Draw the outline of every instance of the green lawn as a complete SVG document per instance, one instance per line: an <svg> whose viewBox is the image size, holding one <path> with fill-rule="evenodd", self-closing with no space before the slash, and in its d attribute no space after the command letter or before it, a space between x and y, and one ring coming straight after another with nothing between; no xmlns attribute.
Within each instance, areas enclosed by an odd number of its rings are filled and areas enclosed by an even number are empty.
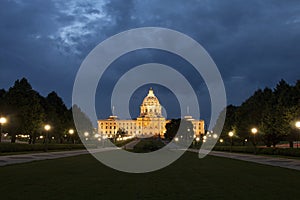
<svg viewBox="0 0 300 200"><path fill-rule="evenodd" d="M242 199L299 199L300 195L300 171L285 169L229 159L210 156L200 160L196 153L187 153L171 165L161 170L155 172L144 174L131 174L119 172L104 166L90 155L86 155L53 160L35 162L31 163L0 167L0 194L2 200L15 199L64 199L62 200L105 199L165 199Z"/></svg>

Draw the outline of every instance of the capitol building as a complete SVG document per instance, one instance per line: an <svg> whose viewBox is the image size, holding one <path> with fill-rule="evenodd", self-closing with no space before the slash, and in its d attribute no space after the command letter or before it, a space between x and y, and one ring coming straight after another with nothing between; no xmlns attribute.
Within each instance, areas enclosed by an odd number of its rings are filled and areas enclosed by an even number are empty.
<svg viewBox="0 0 300 200"><path fill-rule="evenodd" d="M136 119L126 120L118 119L118 116L111 116L106 119L102 119L98 120L98 133L109 138L111 138L116 134L119 129L123 130L129 135L137 137L144 137L159 136L163 138L166 131L165 125L170 121L164 118L162 114L162 107L157 97L156 97L152 88L150 88L148 94L144 99L140 107L140 115ZM192 122L194 131L195 137L199 136L204 133L204 120L196 120L191 117L193 116L184 116L185 119Z"/></svg>

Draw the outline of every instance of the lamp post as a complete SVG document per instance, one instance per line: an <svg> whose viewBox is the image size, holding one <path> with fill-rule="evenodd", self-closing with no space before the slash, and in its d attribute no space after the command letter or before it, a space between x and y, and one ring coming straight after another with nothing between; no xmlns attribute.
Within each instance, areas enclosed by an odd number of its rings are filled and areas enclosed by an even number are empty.
<svg viewBox="0 0 300 200"><path fill-rule="evenodd" d="M88 141L89 132L85 131L87 132L84 132L85 140Z"/></svg>
<svg viewBox="0 0 300 200"><path fill-rule="evenodd" d="M70 134L71 139L73 143L74 145L75 143L75 139L74 141L73 135L75 131L73 129L69 129L68 133Z"/></svg>
<svg viewBox="0 0 300 200"><path fill-rule="evenodd" d="M46 130L45 143L45 151L48 151L48 133L51 129L51 126L48 124L47 123L44 127L45 132Z"/></svg>
<svg viewBox="0 0 300 200"><path fill-rule="evenodd" d="M253 133L253 138L254 150L254 154L256 154L256 137L255 137L258 131L257 128L252 128L251 131L252 135Z"/></svg>
<svg viewBox="0 0 300 200"><path fill-rule="evenodd" d="M232 145L233 141L232 143L232 138L234 134L231 130L228 134L228 135L230 138L230 152L232 152Z"/></svg>
<svg viewBox="0 0 300 200"><path fill-rule="evenodd" d="M295 124L296 128L300 129L300 121L297 121ZM297 143L297 147L298 149L299 137L300 133L298 133Z"/></svg>
<svg viewBox="0 0 300 200"><path fill-rule="evenodd" d="M7 119L5 117L1 117L0 120L0 141L1 143L2 133L2 129L3 123L4 125L7 121Z"/></svg>

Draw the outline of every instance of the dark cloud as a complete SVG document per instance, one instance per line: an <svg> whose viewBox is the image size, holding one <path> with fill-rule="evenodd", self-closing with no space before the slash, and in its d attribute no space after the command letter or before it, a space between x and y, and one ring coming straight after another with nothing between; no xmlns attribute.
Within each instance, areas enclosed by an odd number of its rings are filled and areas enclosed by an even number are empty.
<svg viewBox="0 0 300 200"><path fill-rule="evenodd" d="M300 61L299 57L300 49L300 3L296 0L287 1L271 0L262 1L258 0L248 1L232 0L228 1L218 0L181 1L167 0L138 1L134 0L126 1L100 1L96 0L88 1L83 0L73 1L3 0L0 4L0 86L6 88L13 84L14 80L24 76L28 77L33 86L44 94L56 89L69 105L71 104L71 92L75 75L83 59L93 47L108 37L119 32L132 28L147 26L159 26L178 30L192 37L205 47L216 63L220 70L225 82L229 103L239 104L259 87L269 86L273 87L278 80L282 78L293 84L299 78L300 70ZM204 84L198 87L199 92L204 91ZM118 74L118 70L111 72ZM153 56L149 54L145 56Z"/></svg>

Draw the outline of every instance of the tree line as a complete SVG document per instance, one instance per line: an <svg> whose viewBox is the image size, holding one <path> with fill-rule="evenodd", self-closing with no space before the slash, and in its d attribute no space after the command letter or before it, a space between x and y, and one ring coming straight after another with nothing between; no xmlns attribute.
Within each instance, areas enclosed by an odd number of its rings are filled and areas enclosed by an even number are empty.
<svg viewBox="0 0 300 200"><path fill-rule="evenodd" d="M53 136L56 143L63 143L72 140L70 139L79 141L78 134L75 130L73 135L68 134L70 129L76 130L73 119L72 110L76 112L85 122L88 121L91 130L92 124L76 105L71 108L67 108L62 99L54 91L50 93L45 97L41 96L38 92L34 90L26 78L21 78L23 79L15 81L14 85L7 90L3 89L0 90L0 116L7 117L8 121L3 127L4 132L8 133L11 138L11 142L14 143L18 134L29 135L29 144L34 144L37 138L45 133L44 127L45 123L51 125L51 134L49 134L49 141Z"/></svg>
<svg viewBox="0 0 300 200"><path fill-rule="evenodd" d="M256 140L264 143L267 147L274 146L274 147L281 141L288 141L291 147L293 147L293 141L299 141L299 130L295 126L296 121L300 119L300 80L297 81L295 85L288 84L285 80L281 80L274 89L269 88L259 89L250 97L239 106L229 105L226 109L225 123L220 137L229 141L228 133L231 131L234 133L233 142L245 145L245 142ZM225 109L220 115L216 124L218 125L225 114ZM259 132L254 136L251 132L251 128L256 127Z"/></svg>

